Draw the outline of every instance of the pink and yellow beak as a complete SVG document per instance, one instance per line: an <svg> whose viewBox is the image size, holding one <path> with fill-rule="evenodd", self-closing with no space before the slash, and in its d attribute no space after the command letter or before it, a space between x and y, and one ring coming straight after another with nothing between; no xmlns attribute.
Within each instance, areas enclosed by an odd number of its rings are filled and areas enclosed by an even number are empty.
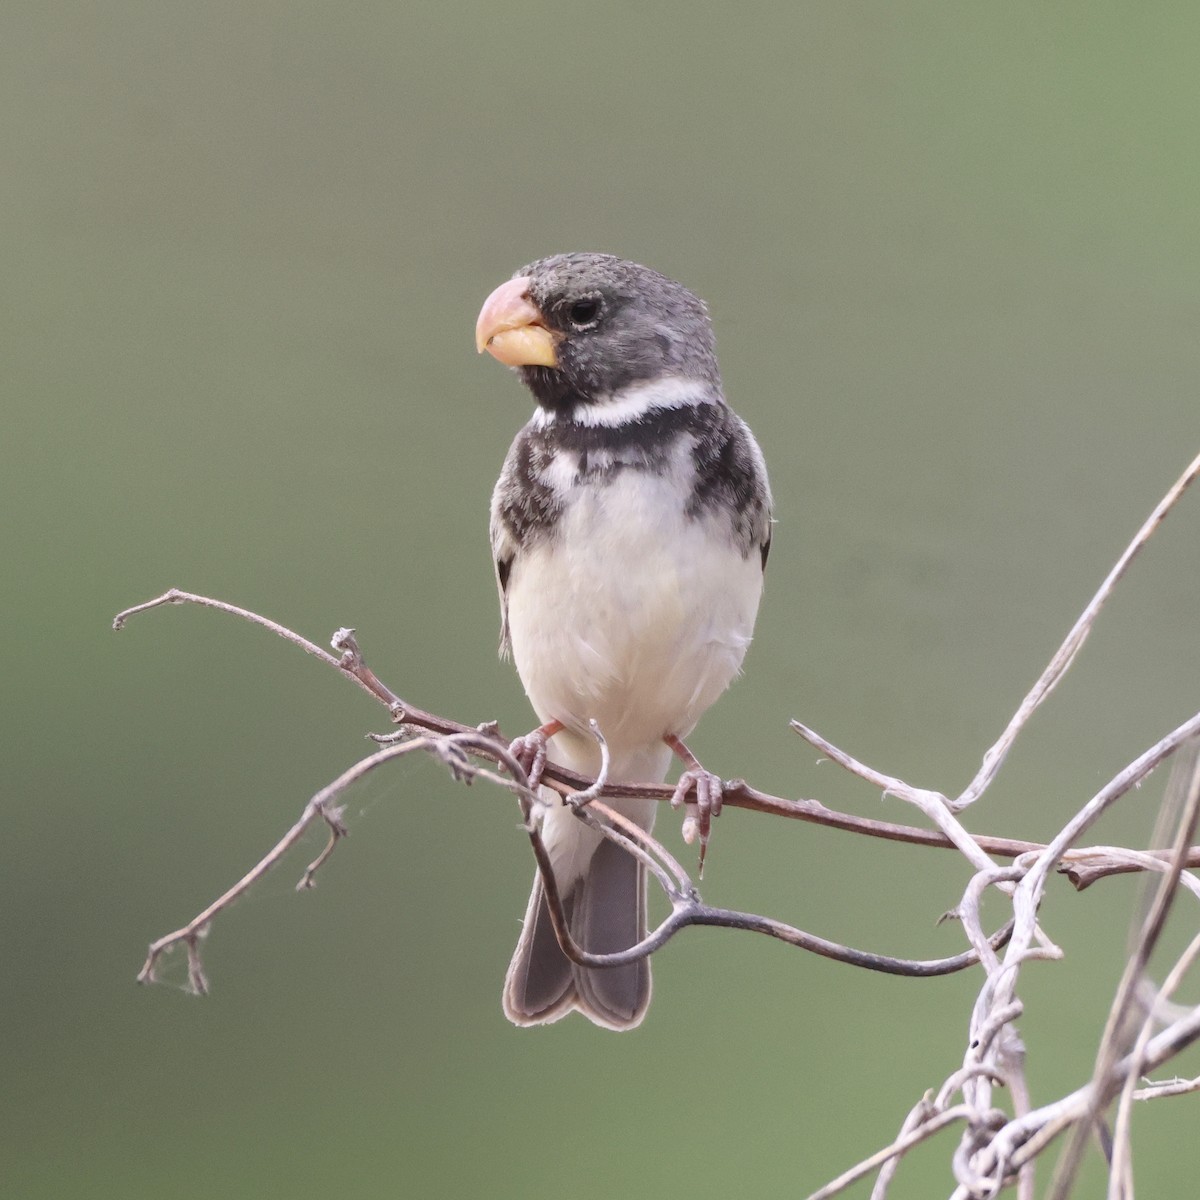
<svg viewBox="0 0 1200 1200"><path fill-rule="evenodd" d="M476 348L481 353L486 350L502 363L511 366L557 366L556 337L544 324L541 312L528 296L532 280L519 275L496 288L485 301L476 323Z"/></svg>

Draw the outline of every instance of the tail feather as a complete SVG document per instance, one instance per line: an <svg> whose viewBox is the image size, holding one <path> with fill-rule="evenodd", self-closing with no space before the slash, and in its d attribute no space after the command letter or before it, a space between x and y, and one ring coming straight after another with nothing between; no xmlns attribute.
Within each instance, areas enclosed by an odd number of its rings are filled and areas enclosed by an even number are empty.
<svg viewBox="0 0 1200 1200"><path fill-rule="evenodd" d="M561 950L555 936L540 876L534 882L522 934L506 977L503 1000L505 1015L518 1026L553 1023L577 1009L599 1026L623 1031L639 1025L645 1014L651 998L651 973L649 959L612 968L587 968L574 965ZM646 877L643 865L615 843L602 839L582 876L563 902L568 927L577 943L590 953L611 953L631 947L646 935Z"/></svg>
<svg viewBox="0 0 1200 1200"><path fill-rule="evenodd" d="M578 928L577 940L591 953L614 953L636 945L646 934L647 881L644 865L618 845L606 839L598 847L577 902L572 931ZM630 964L602 969L573 968L579 1009L596 1023L612 1029L628 1029L640 1024L651 999L651 971L649 958L641 958Z"/></svg>
<svg viewBox="0 0 1200 1200"><path fill-rule="evenodd" d="M575 991L572 964L559 948L539 873L535 878L521 936L506 976L503 997L504 1013L515 1025L528 1026L554 1022L574 1009ZM574 895L564 899L564 908L570 924L574 903Z"/></svg>

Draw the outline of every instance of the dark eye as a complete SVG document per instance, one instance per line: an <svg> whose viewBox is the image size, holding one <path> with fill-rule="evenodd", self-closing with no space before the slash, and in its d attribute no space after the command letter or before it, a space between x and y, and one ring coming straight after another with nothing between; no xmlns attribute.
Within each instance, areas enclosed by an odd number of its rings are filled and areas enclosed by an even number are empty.
<svg viewBox="0 0 1200 1200"><path fill-rule="evenodd" d="M590 297L573 302L568 310L568 318L572 325L578 328L583 328L594 324L599 316L601 307L600 300L594 297Z"/></svg>

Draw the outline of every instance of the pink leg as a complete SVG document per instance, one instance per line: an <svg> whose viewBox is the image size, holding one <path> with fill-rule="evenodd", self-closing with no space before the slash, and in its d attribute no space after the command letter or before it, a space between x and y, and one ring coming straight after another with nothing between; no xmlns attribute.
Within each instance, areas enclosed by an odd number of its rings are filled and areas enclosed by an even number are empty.
<svg viewBox="0 0 1200 1200"><path fill-rule="evenodd" d="M538 788L547 757L547 741L565 727L562 723L555 718L527 734L517 738L510 744L509 751L521 764L526 771L530 789L534 791Z"/></svg>
<svg viewBox="0 0 1200 1200"><path fill-rule="evenodd" d="M671 800L672 807L677 809L686 804L687 813L682 830L685 842L691 844L699 833L700 844L699 873L702 878L712 819L720 814L723 794L723 785L719 777L703 768L698 760L681 739L673 735L667 735L663 739L685 765ZM694 791L694 800L687 802L687 796Z"/></svg>

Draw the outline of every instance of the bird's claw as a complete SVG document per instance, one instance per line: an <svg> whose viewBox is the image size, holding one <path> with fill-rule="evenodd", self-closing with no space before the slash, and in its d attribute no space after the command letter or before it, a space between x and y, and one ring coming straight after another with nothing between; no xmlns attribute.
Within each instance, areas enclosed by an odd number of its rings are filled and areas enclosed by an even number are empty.
<svg viewBox="0 0 1200 1200"><path fill-rule="evenodd" d="M699 874L702 878L712 820L720 814L723 796L723 786L721 778L699 766L685 770L680 776L670 803L674 809L685 808L682 834L685 842L691 846L699 836ZM690 801L689 794L694 794Z"/></svg>
<svg viewBox="0 0 1200 1200"><path fill-rule="evenodd" d="M541 727L513 740L509 747L509 752L520 764L526 773L529 790L536 792L547 761L547 747L548 737Z"/></svg>

